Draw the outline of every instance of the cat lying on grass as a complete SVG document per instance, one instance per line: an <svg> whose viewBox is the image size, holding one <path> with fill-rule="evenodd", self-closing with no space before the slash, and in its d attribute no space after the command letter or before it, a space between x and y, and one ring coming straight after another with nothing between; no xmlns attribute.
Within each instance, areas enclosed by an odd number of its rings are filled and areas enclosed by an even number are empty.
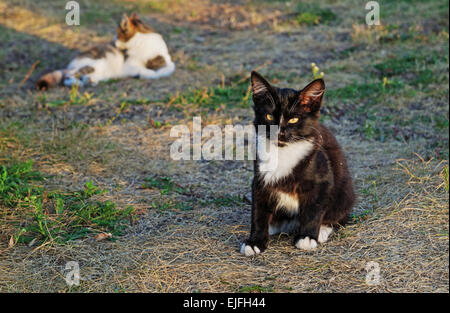
<svg viewBox="0 0 450 313"><path fill-rule="evenodd" d="M257 255L267 248L269 236L281 232L294 233L294 246L303 250L310 250L316 248L318 244L326 242L335 225L342 225L346 222L355 200L353 185L344 154L332 133L318 121L322 99L325 89L325 85L322 79L315 80L300 91L292 89L274 87L256 72L252 72L251 78L255 116L254 124L257 130L257 158L254 164L254 177L252 185L252 215L250 236L241 246L240 252L247 256ZM260 131L258 125L265 125L266 131ZM267 131L271 125L275 135Z"/></svg>
<svg viewBox="0 0 450 313"><path fill-rule="evenodd" d="M101 81L120 78L131 77L135 77L149 79L156 79L162 77L171 75L175 69L175 65L172 61L166 44L162 36L146 25L134 13L130 18L125 14L117 30L117 34L113 43L103 46L97 46L79 55L69 63L66 69L58 70L54 71L43 76L37 81L37 87L41 90L46 90L51 87L61 84L68 86L76 84L82 86L86 84L96 84Z"/></svg>

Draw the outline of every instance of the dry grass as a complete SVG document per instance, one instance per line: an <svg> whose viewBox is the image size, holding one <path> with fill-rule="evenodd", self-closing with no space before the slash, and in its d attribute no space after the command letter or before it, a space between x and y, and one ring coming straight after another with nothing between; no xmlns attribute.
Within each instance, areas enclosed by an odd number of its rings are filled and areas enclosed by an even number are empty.
<svg viewBox="0 0 450 313"><path fill-rule="evenodd" d="M120 207L135 206L136 218L125 234L114 241L96 241L92 235L61 246L51 241L41 246L8 245L13 229L0 221L0 292L217 292L261 289L272 292L448 292L449 272L449 210L444 168L448 166L448 57L426 65L433 77L426 85L412 85L412 69L397 77L407 86L397 92L383 94L373 103L370 98L344 99L327 99L328 118L324 122L333 129L347 154L359 197L354 222L333 235L330 241L313 252L300 252L291 245L291 237L283 235L272 237L268 251L255 258L245 258L238 253L239 244L249 233L250 205L238 200L249 193L253 163L238 161L174 161L169 158L170 125L193 123L190 116L203 114L203 122L222 124L248 124L252 118L251 108L219 106L215 111L193 106L181 111L174 110L169 95L184 94L191 90L230 83L256 67L283 86L301 86L311 80L310 64L315 61L324 72L328 90L381 81L373 66L401 53L426 49L423 54L436 55L448 54L448 35L442 26L448 27L448 16L430 3L420 4L428 13L408 27L413 11L393 6L386 16L386 25L398 22L397 32L409 38L391 40L386 29L368 32L354 0L339 5L327 0L322 6L334 9L340 20L333 25L299 26L289 22L296 10L284 2L216 1L194 0L187 5L179 1L152 1L146 6L143 1L79 2L87 7L88 17L79 29L61 24L58 8L62 2L2 1L0 5L1 66L6 69L0 76L0 163L31 159L42 173L57 176L47 184L77 191L88 179L111 192L104 199L113 200ZM69 100L70 90L58 88L44 94L31 88L38 74L48 69L64 65L79 47L112 39L113 20L123 10L136 10L165 36L177 63L177 71L172 77L151 81L129 79L87 88L79 93L78 102L52 107L58 100ZM161 194L158 189L142 189L142 183L150 176L169 177L190 192ZM72 259L80 263L82 281L79 287L68 287L64 280L64 265ZM381 285L366 285L366 264L371 261L379 262L381 272ZM375 131L390 134L400 129L398 136L370 137L366 121L374 118ZM23 87L19 85L37 60L41 61ZM164 121L166 126L155 128L151 120ZM122 101L133 103L119 111Z"/></svg>

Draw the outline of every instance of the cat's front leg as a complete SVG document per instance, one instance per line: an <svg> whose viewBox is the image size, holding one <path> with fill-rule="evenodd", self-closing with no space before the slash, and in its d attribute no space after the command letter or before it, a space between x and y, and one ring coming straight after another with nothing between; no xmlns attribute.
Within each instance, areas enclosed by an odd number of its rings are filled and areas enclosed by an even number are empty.
<svg viewBox="0 0 450 313"><path fill-rule="evenodd" d="M310 206L305 206L302 211L300 215L300 219L299 228L296 233L294 237L294 245L298 248L302 250L312 250L316 248L318 244L318 236L320 228L321 222L323 216L321 208L316 205Z"/></svg>
<svg viewBox="0 0 450 313"><path fill-rule="evenodd" d="M299 219L299 226L294 237L294 245L301 250L312 250L316 248L319 242L323 242L319 236L321 228L323 217L325 214L328 204L328 194L327 190L328 184L324 183L319 186L316 194L315 201L309 204L303 206L298 217ZM328 238L329 233L327 235Z"/></svg>
<svg viewBox="0 0 450 313"><path fill-rule="evenodd" d="M269 238L269 223L272 216L272 211L265 205L261 203L257 203L253 199L252 212L252 219L250 237L241 245L240 252L247 256L251 256L259 254L266 250L268 244Z"/></svg>

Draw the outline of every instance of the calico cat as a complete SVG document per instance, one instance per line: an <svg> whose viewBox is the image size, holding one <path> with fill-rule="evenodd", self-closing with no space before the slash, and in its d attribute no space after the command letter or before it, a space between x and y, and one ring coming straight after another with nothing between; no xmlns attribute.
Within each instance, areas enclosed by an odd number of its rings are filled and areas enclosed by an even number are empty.
<svg viewBox="0 0 450 313"><path fill-rule="evenodd" d="M113 43L105 46L97 46L79 55L73 60L69 64L66 69L54 71L43 76L38 80L37 85L39 89L44 90L62 83L67 86L75 84L84 85L89 83L94 85L101 81L115 78L134 77L149 79L154 79L171 75L175 69L175 65L172 61L166 44L162 36L146 25L133 13L131 17L124 15L117 30L117 34Z"/></svg>
<svg viewBox="0 0 450 313"><path fill-rule="evenodd" d="M270 235L282 232L294 233L294 246L303 250L310 250L316 248L318 243L326 242L335 225L342 225L346 222L355 200L355 196L351 178L344 155L337 141L331 132L318 121L325 85L322 79L316 79L299 92L293 89L274 87L258 73L252 71L251 78L255 116L254 123L257 130L257 157L254 163L254 178L252 184L252 211L250 236L241 246L240 252L247 256L259 254L266 249ZM277 134L271 141L270 132L260 131L258 125L274 126ZM263 159L264 146L260 141L265 141L270 148Z"/></svg>

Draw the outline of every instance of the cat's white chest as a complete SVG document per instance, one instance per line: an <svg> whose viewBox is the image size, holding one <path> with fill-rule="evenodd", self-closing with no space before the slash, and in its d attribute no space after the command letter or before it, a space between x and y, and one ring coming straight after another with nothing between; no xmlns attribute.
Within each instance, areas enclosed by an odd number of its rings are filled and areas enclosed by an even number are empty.
<svg viewBox="0 0 450 313"><path fill-rule="evenodd" d="M293 168L313 150L313 144L308 141L300 141L298 142L289 144L284 147L279 147L271 144L269 150L262 145L258 145L257 147L259 171L266 185L277 182L278 180L287 176L292 173Z"/></svg>
<svg viewBox="0 0 450 313"><path fill-rule="evenodd" d="M288 213L295 214L299 212L299 200L297 196L298 195L281 192L277 192L277 201L276 210L283 209Z"/></svg>

